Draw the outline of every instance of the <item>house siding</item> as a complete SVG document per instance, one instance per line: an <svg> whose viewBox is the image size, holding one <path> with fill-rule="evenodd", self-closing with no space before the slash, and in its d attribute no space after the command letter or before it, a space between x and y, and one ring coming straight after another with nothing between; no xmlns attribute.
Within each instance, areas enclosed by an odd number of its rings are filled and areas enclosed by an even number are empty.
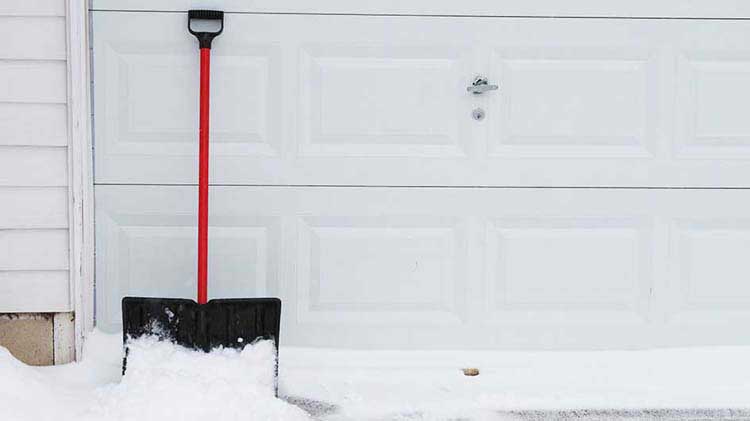
<svg viewBox="0 0 750 421"><path fill-rule="evenodd" d="M0 85L0 211L0 313L44 313L67 312L72 310L69 269L68 162L66 25L64 0L13 0L0 3Z"/></svg>

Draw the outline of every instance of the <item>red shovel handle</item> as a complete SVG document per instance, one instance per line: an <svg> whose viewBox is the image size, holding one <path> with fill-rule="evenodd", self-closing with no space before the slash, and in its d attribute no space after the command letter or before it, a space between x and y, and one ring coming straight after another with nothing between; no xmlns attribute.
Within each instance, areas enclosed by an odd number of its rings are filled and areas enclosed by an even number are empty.
<svg viewBox="0 0 750 421"><path fill-rule="evenodd" d="M199 151L199 194L198 217L198 261L197 300L199 304L207 303L207 265L208 231L208 206L209 200L208 196L209 182L209 108L210 64L210 48L200 48L200 84Z"/></svg>
<svg viewBox="0 0 750 421"><path fill-rule="evenodd" d="M199 40L200 54L200 102L199 125L199 182L198 225L198 257L197 280L197 302L204 305L207 301L207 264L208 242L209 164L209 117L210 77L210 52L212 40L223 31L223 12L207 10L190 10L188 14L188 30ZM220 28L216 31L195 31L191 26L192 20L220 21Z"/></svg>

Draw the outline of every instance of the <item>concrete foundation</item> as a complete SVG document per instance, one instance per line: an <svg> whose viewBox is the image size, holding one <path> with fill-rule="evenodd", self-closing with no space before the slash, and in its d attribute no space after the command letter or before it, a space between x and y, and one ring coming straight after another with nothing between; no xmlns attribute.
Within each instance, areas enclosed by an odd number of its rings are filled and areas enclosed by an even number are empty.
<svg viewBox="0 0 750 421"><path fill-rule="evenodd" d="M72 361L75 357L74 346L73 327L74 319L72 313L51 313L29 314L0 314L0 346L6 348L19 360L30 365L43 365L64 364Z"/></svg>

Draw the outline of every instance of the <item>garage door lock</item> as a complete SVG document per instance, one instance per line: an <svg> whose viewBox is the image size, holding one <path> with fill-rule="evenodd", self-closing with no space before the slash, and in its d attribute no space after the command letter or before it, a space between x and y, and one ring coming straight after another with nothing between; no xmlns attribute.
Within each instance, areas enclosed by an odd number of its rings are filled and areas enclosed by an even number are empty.
<svg viewBox="0 0 750 421"><path fill-rule="evenodd" d="M474 80L471 85L467 87L467 91L473 94L478 95L488 91L497 90L499 86L490 84L487 78L483 76L477 76Z"/></svg>

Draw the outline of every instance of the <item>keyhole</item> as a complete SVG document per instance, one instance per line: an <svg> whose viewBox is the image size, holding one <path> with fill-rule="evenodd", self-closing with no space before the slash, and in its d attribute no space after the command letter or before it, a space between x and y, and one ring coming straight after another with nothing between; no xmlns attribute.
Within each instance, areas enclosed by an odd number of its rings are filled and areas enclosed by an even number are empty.
<svg viewBox="0 0 750 421"><path fill-rule="evenodd" d="M472 111L472 118L477 121L482 121L485 117L485 111L481 108L477 108Z"/></svg>

